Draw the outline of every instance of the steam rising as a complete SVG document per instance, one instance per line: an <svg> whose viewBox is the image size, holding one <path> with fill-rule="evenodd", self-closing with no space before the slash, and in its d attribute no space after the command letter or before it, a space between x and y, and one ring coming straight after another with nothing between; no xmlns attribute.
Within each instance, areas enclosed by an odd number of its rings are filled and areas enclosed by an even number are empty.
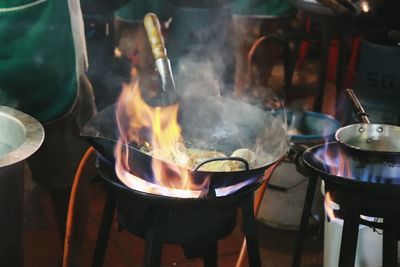
<svg viewBox="0 0 400 267"><path fill-rule="evenodd" d="M286 153L288 142L287 128L284 112L278 111L282 106L277 97L269 91L271 106L268 110L259 108L221 95L227 96L232 94L234 77L232 40L230 40L231 20L225 15L226 10L220 9L225 14L220 14L218 23L213 25L209 31L204 27L196 43L177 45L178 40L167 43L168 55L170 56L179 98L178 119L185 145L189 148L222 152L228 156L239 149L250 150L251 157L250 168L255 169L266 166L274 162ZM92 121L88 126L85 135L104 138L118 143L118 132L109 124L104 127L104 122L99 118ZM217 196L232 193L232 188L218 188ZM108 110L104 110L102 116L113 118L113 107ZM233 191L255 181L250 179L239 186L235 185ZM141 91L149 90L141 85ZM183 46L185 50L178 50ZM146 76L139 79L148 79ZM207 27L211 25L201 25Z"/></svg>
<svg viewBox="0 0 400 267"><path fill-rule="evenodd" d="M232 33L232 20L228 8L221 6L217 8L186 8L178 9L177 16L173 18L166 44L169 56L171 57L176 82L179 93L182 97L198 95L208 96L223 95L233 87L234 75L234 59Z"/></svg>
<svg viewBox="0 0 400 267"><path fill-rule="evenodd" d="M184 132L185 142L188 147L221 151L227 155L240 148L247 148L256 154L258 161L254 168L271 163L286 152L288 141L285 112L275 112L282 108L282 103L272 90L264 89L269 106L269 110L263 110L244 103L239 103L233 100L219 95L232 95L234 77L234 64L232 42L232 22L225 9L221 8L219 13L212 13L218 19L211 25L203 25L202 31L195 33L192 40L173 38L178 35L170 36L166 40L168 54L171 58L175 81L180 99L180 123ZM117 141L118 139L113 129L99 125L93 125L90 135L102 136ZM138 38L145 38L142 27L136 33L133 42L138 42ZM147 55L146 61L151 61L151 53L147 51L138 53L142 57ZM170 32L177 28L180 21L172 20ZM122 38L121 44L124 48L129 47L128 39ZM145 75L141 75L140 80L150 79ZM149 49L145 42L141 49ZM141 90L146 92L147 88L141 86ZM212 11L217 12L218 8Z"/></svg>
<svg viewBox="0 0 400 267"><path fill-rule="evenodd" d="M212 13L217 19L210 18L209 25L201 25L200 34L195 33L194 39L181 43L171 37L167 46L170 55L176 55L179 51L179 57L176 61L172 60L176 85L181 101L181 110L186 111L181 113L181 123L186 141L189 147L221 151L229 155L237 149L247 148L256 154L257 161L253 169L271 163L286 152L288 140L286 124L285 112L276 112L284 106L275 93L263 87L264 96L269 109L263 110L247 104L239 103L228 98L219 97L223 95L233 95L234 72L234 59L232 25L232 20L224 8L219 8L219 14ZM172 21L171 27L180 22ZM194 108L197 112L187 112Z"/></svg>
<svg viewBox="0 0 400 267"><path fill-rule="evenodd" d="M189 145L197 147L196 148L221 151L229 155L237 149L244 148L249 149L256 154L258 161L256 165L251 167L256 168L271 163L284 154L287 148L287 131L283 113L274 111L266 111L245 103L222 97L190 97L182 100L180 108L181 112L181 119L180 123L184 131L185 140L189 141L194 140L196 142Z"/></svg>
<svg viewBox="0 0 400 267"><path fill-rule="evenodd" d="M186 56L179 64L178 69L179 75L176 75L178 79L178 93L181 97L185 98L185 97L206 95L211 96L220 96L220 90L223 86L223 83L219 74L215 71L213 71L215 66L211 60L207 60L204 62L195 62Z"/></svg>

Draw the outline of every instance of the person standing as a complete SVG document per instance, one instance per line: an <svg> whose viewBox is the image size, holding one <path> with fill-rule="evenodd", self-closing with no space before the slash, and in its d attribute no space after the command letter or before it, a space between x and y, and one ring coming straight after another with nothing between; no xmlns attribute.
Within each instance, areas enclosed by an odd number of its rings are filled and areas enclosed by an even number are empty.
<svg viewBox="0 0 400 267"><path fill-rule="evenodd" d="M45 138L43 146L27 161L32 172L32 178L35 183L49 192L55 209L61 241L64 237L68 201L74 175L80 159L88 146L79 136L80 130L88 119L96 113L92 88L85 74L87 63L85 40L83 25L79 0L62 0L58 1L40 0L9 0L11 1L0 1L0 105L6 105L22 111L36 118L43 124L45 131ZM80 233L84 232L86 217L88 210L88 201L80 200L82 204L77 214L81 214ZM79 265L79 247L82 237L77 243L73 264Z"/></svg>

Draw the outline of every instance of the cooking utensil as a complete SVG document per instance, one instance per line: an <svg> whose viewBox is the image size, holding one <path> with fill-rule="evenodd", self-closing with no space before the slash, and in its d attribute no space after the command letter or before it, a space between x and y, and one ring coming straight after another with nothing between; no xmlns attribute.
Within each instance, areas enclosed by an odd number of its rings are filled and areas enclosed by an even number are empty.
<svg viewBox="0 0 400 267"><path fill-rule="evenodd" d="M362 106L352 89L346 89L345 91L349 98L350 98L353 108L353 110L357 118L360 122L370 124L370 119L369 121L368 115Z"/></svg>
<svg viewBox="0 0 400 267"><path fill-rule="evenodd" d="M197 96L188 98L180 99L179 120L182 130L183 137L188 147L206 150L213 150L222 152L227 155L240 148L252 148L260 134L264 137L258 141L266 142L261 144L257 153L261 165L254 168L231 172L217 172L203 171L195 169L191 170L180 169L184 172L189 172L199 184L210 176L213 188L237 184L241 182L248 183L258 181L263 174L265 169L275 162L285 154L288 146L285 123L276 117L276 113L265 111L245 103L222 97ZM111 106L100 112L87 123L82 132L82 136L111 164L115 164L114 147L118 141L118 128L116 124L115 106ZM153 177L152 162L158 160L140 150L137 144L130 144L128 149L130 154L129 161L130 168L135 176L151 182ZM172 163L161 162L168 165Z"/></svg>
<svg viewBox="0 0 400 267"><path fill-rule="evenodd" d="M360 151L384 153L400 153L400 127L391 125L370 123L367 114L361 105L352 89L345 89L352 102L355 114L361 123L351 125L340 128L335 135L336 140L347 147Z"/></svg>
<svg viewBox="0 0 400 267"><path fill-rule="evenodd" d="M162 85L161 105L168 105L173 104L176 100L175 84L172 73L170 62L168 58L164 41L161 31L160 23L157 17L154 13L147 13L144 19L144 24L148 37L152 50L155 61L156 68L160 76Z"/></svg>

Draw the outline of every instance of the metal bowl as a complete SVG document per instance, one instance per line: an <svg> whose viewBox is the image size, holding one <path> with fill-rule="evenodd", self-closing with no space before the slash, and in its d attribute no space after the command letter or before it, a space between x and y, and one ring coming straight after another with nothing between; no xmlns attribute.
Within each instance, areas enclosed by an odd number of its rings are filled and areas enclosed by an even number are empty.
<svg viewBox="0 0 400 267"><path fill-rule="evenodd" d="M39 148L43 141L44 137L44 130L41 124L34 118L24 113L6 106L0 106L0 126L1 124L0 133L0 168L19 162L25 159L35 152Z"/></svg>
<svg viewBox="0 0 400 267"><path fill-rule="evenodd" d="M335 137L337 141L354 150L370 152L375 153L393 153L395 157L399 157L400 147L399 139L400 135L400 127L391 125L381 124L377 124L359 123L346 126L339 129L336 133Z"/></svg>
<svg viewBox="0 0 400 267"><path fill-rule="evenodd" d="M1 216L0 225L0 235L2 238L2 244L0 247L0 266L22 266L23 259L22 242L23 203L24 197L24 160L34 153L38 149L42 143L44 138L44 129L38 121L26 114L6 106L0 106L0 204L0 212Z"/></svg>

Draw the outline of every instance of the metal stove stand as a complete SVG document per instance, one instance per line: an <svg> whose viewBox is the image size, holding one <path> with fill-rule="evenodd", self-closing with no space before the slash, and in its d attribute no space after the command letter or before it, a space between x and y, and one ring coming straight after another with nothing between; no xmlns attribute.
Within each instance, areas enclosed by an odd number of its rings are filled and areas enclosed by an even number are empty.
<svg viewBox="0 0 400 267"><path fill-rule="evenodd" d="M102 266L115 211L118 213L118 221L120 228L145 239L144 267L159 267L161 262L162 247L164 242L181 245L187 258L203 258L205 267L216 267L218 258L218 241L232 232L236 223L237 208L241 208L243 217L242 230L246 238L248 259L250 267L261 267L260 255L256 230L253 206L253 192L258 186L247 191L232 193L222 205L220 201L215 199L202 201L198 206L198 200L188 201L184 199L179 200L175 199L169 205L167 197L160 197L165 199L164 204L155 203L150 194L140 192L136 194L122 184L114 177L110 178L111 172L106 173L99 171L100 176L105 180L109 192L104 206L102 218L92 262L92 267L98 267ZM208 207L214 210L214 204L220 208L217 214L227 212L227 216L223 215L217 216L211 226L206 224L200 225L196 224L196 218L203 218L209 211ZM190 227L200 229L198 234L190 233ZM137 218L137 215L129 214L141 214L142 218ZM222 217L222 226L214 226L220 223ZM201 228L211 228L210 232ZM178 222L179 226L171 226ZM191 201L195 203L195 205L190 205ZM193 220L190 224L186 220ZM190 219L191 212L194 218ZM124 203L127 199L130 203ZM207 204L206 208L201 204ZM189 235L189 243L188 238L185 234Z"/></svg>
<svg viewBox="0 0 400 267"><path fill-rule="evenodd" d="M365 185L341 182L337 183L333 181L335 180L322 178L325 182L325 190L330 192L335 202L340 205L340 210L335 211L335 216L344 221L342 235L339 260L339 267L349 267L355 265L357 243L359 226L361 224L383 230L383 267L397 267L397 256L398 242L400 230L400 191L399 186L393 185L391 188L386 185L379 185L369 184ZM309 183L305 199L298 238L296 243L292 265L292 267L300 267L302 250L304 243L313 199L319 175L314 173L309 178ZM373 222L362 219L360 215L372 217L383 218L383 223Z"/></svg>

